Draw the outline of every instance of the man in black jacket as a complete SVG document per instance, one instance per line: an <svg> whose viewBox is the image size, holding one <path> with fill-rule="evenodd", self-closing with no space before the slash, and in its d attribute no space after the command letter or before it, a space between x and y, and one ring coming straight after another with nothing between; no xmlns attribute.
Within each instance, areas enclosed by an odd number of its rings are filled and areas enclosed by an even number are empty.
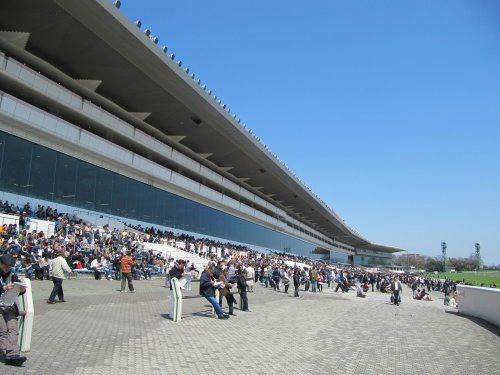
<svg viewBox="0 0 500 375"><path fill-rule="evenodd" d="M248 308L247 286L247 282L246 279L248 275L247 269L243 269L239 275L237 277L237 285L241 299L242 303L241 307L243 311L251 312Z"/></svg>
<svg viewBox="0 0 500 375"><path fill-rule="evenodd" d="M294 290L294 297L299 297L300 278L300 273L298 268L296 268L295 267L293 276Z"/></svg>
<svg viewBox="0 0 500 375"><path fill-rule="evenodd" d="M0 353L5 356L5 363L8 365L20 366L25 362L27 358L20 355L20 348L18 342L18 320L19 312L16 302L13 306L0 305ZM12 269L15 265L15 259L9 254L5 254L0 257L0 296L9 290L14 288L14 282L20 282L18 276L14 273ZM20 287L20 294L25 293L25 287Z"/></svg>
<svg viewBox="0 0 500 375"><path fill-rule="evenodd" d="M169 272L169 277L171 281L173 278L177 278L179 281L185 274L184 269L185 265L185 261L181 259L178 259L175 264L175 265ZM172 284L170 284L170 290L172 290Z"/></svg>
<svg viewBox="0 0 500 375"><path fill-rule="evenodd" d="M200 295L204 296L211 304L214 308L219 319L228 319L230 315L225 314L223 310L217 302L215 298L215 281L213 278L213 274L212 267L208 266L202 273L200 279Z"/></svg>

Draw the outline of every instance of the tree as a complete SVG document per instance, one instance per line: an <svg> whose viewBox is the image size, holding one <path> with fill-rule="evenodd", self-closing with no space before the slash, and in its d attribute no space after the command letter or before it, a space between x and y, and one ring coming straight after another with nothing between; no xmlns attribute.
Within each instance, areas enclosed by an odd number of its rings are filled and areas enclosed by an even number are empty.
<svg viewBox="0 0 500 375"><path fill-rule="evenodd" d="M443 272L444 270L444 264L441 256L438 256L438 257L431 258L433 257L428 257L426 262L425 269L429 272L435 272L435 271L439 272Z"/></svg>

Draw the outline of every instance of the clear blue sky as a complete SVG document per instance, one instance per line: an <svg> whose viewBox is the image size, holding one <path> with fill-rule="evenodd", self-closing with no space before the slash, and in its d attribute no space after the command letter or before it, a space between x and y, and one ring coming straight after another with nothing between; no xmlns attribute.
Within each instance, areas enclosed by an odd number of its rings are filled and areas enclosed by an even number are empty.
<svg viewBox="0 0 500 375"><path fill-rule="evenodd" d="M140 19L173 53L211 89L275 152L320 196L350 224L373 242L395 245L421 254L439 255L441 241L448 242L448 256L470 256L477 241L481 243L483 260L488 264L500 262L500 0L401 1L198 1L122 0L121 10L132 20Z"/></svg>

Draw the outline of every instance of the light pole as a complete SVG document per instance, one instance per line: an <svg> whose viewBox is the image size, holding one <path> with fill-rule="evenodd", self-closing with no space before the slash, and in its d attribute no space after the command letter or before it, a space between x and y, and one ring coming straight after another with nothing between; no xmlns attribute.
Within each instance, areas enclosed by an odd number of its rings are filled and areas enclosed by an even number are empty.
<svg viewBox="0 0 500 375"><path fill-rule="evenodd" d="M478 271L481 267L482 259L481 260L480 249L480 245L479 243L475 243L476 258L477 264L476 268Z"/></svg>
<svg viewBox="0 0 500 375"><path fill-rule="evenodd" d="M446 242L442 242L441 245L442 250L443 264L444 268L444 272L447 272L447 246Z"/></svg>

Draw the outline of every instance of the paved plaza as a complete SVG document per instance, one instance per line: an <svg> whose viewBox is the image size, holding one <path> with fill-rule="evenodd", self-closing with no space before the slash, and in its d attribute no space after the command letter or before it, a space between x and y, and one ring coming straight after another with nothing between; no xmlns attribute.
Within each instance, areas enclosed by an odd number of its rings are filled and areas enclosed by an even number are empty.
<svg viewBox="0 0 500 375"><path fill-rule="evenodd" d="M174 323L167 318L169 290L163 287L164 280L135 281L137 293L118 293L119 281L81 279L64 281L66 303L51 305L44 303L52 287L51 281L33 281L35 305L35 318L32 348L24 368L13 368L0 363L0 374L206 374L210 373L245 374L500 374L500 341L499 330L483 322L446 311L442 304L442 294L432 293L436 300L432 302L412 300L406 288L400 308L389 304L387 294L369 293L366 299L355 298L354 293L343 294L327 290L322 293L301 292L300 300L257 285L254 293L249 294L251 313L235 310L236 316L226 321L211 318L208 303L203 299L185 300L182 323ZM194 284L193 294L197 294L198 284Z"/></svg>

